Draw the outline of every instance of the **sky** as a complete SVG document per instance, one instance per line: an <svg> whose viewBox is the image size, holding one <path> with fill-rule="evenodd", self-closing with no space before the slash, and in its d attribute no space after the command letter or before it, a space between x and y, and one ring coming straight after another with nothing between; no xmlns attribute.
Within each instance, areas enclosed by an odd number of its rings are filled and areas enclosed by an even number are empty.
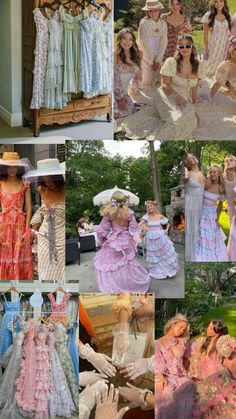
<svg viewBox="0 0 236 419"><path fill-rule="evenodd" d="M104 140L104 146L106 150L110 152L112 156L119 154L123 157L127 157L131 156L136 157L140 157L144 155L141 151L141 150L145 143L145 141L132 141L134 140L128 141L130 140L122 141L115 141ZM155 150L159 150L160 143L157 141L155 141Z"/></svg>

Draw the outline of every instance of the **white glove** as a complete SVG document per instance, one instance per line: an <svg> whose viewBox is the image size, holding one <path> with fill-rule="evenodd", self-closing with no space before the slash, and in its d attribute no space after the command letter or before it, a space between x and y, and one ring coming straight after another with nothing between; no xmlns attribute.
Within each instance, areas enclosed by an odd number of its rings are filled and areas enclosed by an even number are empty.
<svg viewBox="0 0 236 419"><path fill-rule="evenodd" d="M106 390L106 385L104 381L97 381L96 383L90 386L88 386L80 393L79 398L79 418L82 419L88 419L93 408L94 408L96 401L96 394L99 393L99 394Z"/></svg>
<svg viewBox="0 0 236 419"><path fill-rule="evenodd" d="M120 323L116 328L114 331L113 352L113 362L115 365L119 365L122 363L122 359L130 344L129 335L129 325L126 323Z"/></svg>
<svg viewBox="0 0 236 419"><path fill-rule="evenodd" d="M107 375L103 374L96 373L95 369L94 371L87 371L79 373L79 385L82 387L86 387L87 385L91 385L95 383L100 380L102 380L107 383L108 382L107 377Z"/></svg>
<svg viewBox="0 0 236 419"><path fill-rule="evenodd" d="M116 369L111 363L112 361L113 360L104 354L97 353L91 348L89 344L85 344L87 345L80 345L79 348L79 354L81 358L86 359L101 373L103 373L110 377L112 377L116 375Z"/></svg>
<svg viewBox="0 0 236 419"><path fill-rule="evenodd" d="M125 377L129 377L132 381L138 377L143 374L144 374L149 371L154 372L154 356L150 357L152 358L142 358L132 363L127 364L120 370L121 374L126 374Z"/></svg>
<svg viewBox="0 0 236 419"><path fill-rule="evenodd" d="M122 408L118 413L118 403L119 393L118 389L114 390L114 385L112 384L111 383L109 391L107 385L106 391L102 393L102 397L101 398L101 393L96 395L96 403L97 405L95 415L95 419L121 419L125 413L129 410L129 407L126 407Z"/></svg>
<svg viewBox="0 0 236 419"><path fill-rule="evenodd" d="M145 401L146 396L148 392L148 394L152 394L152 392L151 391L147 389L143 389L135 387L128 383L126 383L127 387L119 387L119 392L122 397L126 400L127 400L131 403L130 407L135 407L140 406L142 409L151 408Z"/></svg>

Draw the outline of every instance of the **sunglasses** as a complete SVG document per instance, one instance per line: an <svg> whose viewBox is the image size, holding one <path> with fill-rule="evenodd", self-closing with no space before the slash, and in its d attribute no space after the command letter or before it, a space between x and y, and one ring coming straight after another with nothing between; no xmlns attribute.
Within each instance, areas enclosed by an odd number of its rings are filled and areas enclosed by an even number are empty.
<svg viewBox="0 0 236 419"><path fill-rule="evenodd" d="M186 49L184 48L189 49L193 47L193 45L192 44L189 44L185 45L178 45L177 48L180 49Z"/></svg>

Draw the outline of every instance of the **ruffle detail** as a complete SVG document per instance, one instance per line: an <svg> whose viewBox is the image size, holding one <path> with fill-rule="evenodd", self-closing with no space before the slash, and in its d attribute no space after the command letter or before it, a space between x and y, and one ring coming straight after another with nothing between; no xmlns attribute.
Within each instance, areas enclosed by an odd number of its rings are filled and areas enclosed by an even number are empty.
<svg viewBox="0 0 236 419"><path fill-rule="evenodd" d="M151 231L147 233L146 240L146 258L149 268L150 276L156 279L163 279L172 277L176 275L178 268L178 257L175 251L174 246L169 237L165 235L164 231Z"/></svg>

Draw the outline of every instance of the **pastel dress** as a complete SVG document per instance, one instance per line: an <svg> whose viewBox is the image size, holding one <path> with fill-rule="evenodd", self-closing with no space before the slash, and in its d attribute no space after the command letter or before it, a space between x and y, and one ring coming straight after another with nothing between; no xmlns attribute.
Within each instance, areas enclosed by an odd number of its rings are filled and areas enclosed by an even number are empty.
<svg viewBox="0 0 236 419"><path fill-rule="evenodd" d="M194 398L195 394L194 389L194 383L188 376L183 363L184 355L187 348L184 338L182 347L180 349L178 356L174 355L171 348L176 345L175 338L172 338L167 346L163 345L160 340L155 340L155 374L163 374L165 382L163 392L159 394L156 390L155 401L155 419L191 419L194 402Z"/></svg>
<svg viewBox="0 0 236 419"><path fill-rule="evenodd" d="M4 310L4 314L1 321L0 332L0 360L5 352L6 352L10 345L12 345L13 341L13 337L12 332L9 328L9 323L14 321L17 317L17 316L21 316L20 312L21 308L20 306L21 294L19 297L16 301L8 301L3 293L4 298L4 302L3 304Z"/></svg>
<svg viewBox="0 0 236 419"><path fill-rule="evenodd" d="M24 337L24 332L22 329L16 330L10 326L10 330L12 331L13 339L13 346L10 358L1 380L0 389L0 419L15 419L16 404L15 395L16 391L15 380L19 376L20 370L20 366L22 355L22 348Z"/></svg>
<svg viewBox="0 0 236 419"><path fill-rule="evenodd" d="M39 223L40 227L37 233L38 251L38 273L40 281L56 281L65 279L65 203L57 203L47 204L43 202L39 210L32 216L31 224L35 224Z"/></svg>
<svg viewBox="0 0 236 419"><path fill-rule="evenodd" d="M112 70L107 67L108 54L103 26L102 15L94 11L90 15L85 17L80 23L80 60L81 64L80 79L80 89L83 93L85 98L91 98L95 96L109 92L110 80L109 72Z"/></svg>
<svg viewBox="0 0 236 419"><path fill-rule="evenodd" d="M48 23L49 23L48 19L44 17L39 8L35 8L33 12L36 29L36 37L34 55L33 85L33 90L31 103L30 108L33 109L39 109L43 106L44 102L44 98L45 88L44 90L45 83L45 79L47 62L48 46L49 36Z"/></svg>
<svg viewBox="0 0 236 419"><path fill-rule="evenodd" d="M203 66L200 62L198 72L192 79L184 78L177 74L177 63L175 59L171 57L166 59L160 71L160 74L171 78L171 87L177 95L180 95L186 101L185 105L179 106L176 104L175 95L167 96L161 86L155 91L151 105L141 109L138 113L128 116L121 124L121 128L126 137L134 140L145 139L149 141L160 140L158 141L177 140L182 140L192 138L194 131L197 127L197 118L191 96L192 89L198 85L199 79L204 78Z"/></svg>
<svg viewBox="0 0 236 419"><path fill-rule="evenodd" d="M59 358L57 352L55 348L55 342L56 338L54 332L50 331L47 338L47 344L49 348L50 367L51 383L50 387L49 400L49 418L54 419L58 416L67 417L71 417L76 410L64 372Z"/></svg>
<svg viewBox="0 0 236 419"><path fill-rule="evenodd" d="M220 90L220 93L227 97L234 107L234 111L235 111L236 101L236 73L234 77L232 74L232 67L236 68L234 64L233 66L230 62L222 62L218 67L215 74L216 82L221 83L222 87Z"/></svg>
<svg viewBox="0 0 236 419"><path fill-rule="evenodd" d="M226 175L223 175L225 189L226 193L226 197L228 210L229 220L230 218L230 223L232 223L233 218L235 214L235 202L234 202L236 198L236 173L233 181L227 179Z"/></svg>
<svg viewBox="0 0 236 419"><path fill-rule="evenodd" d="M25 190L29 187L27 182L23 182L20 191L15 193L7 193L3 191L1 184L0 185L0 201L1 205L0 220L0 280L33 280L33 268L30 239L30 232L26 230L26 213L24 212L25 194Z"/></svg>
<svg viewBox="0 0 236 419"><path fill-rule="evenodd" d="M197 182L194 178L190 177L187 182L185 188L185 220L186 224L185 237L185 260L193 262L196 260L196 251L198 236L200 219L202 210L204 190L204 184Z"/></svg>
<svg viewBox="0 0 236 419"><path fill-rule="evenodd" d="M72 360L68 346L68 337L66 328L60 323L55 324L55 339L56 337L55 346L56 350L61 364L67 381L68 386L69 386L72 398L77 410L79 409L79 390L75 374Z"/></svg>
<svg viewBox="0 0 236 419"><path fill-rule="evenodd" d="M167 25L167 32L168 42L164 57L164 60L169 57L173 57L176 51L177 47L177 40L180 35L187 34L191 34L192 30L191 24L189 19L186 15L182 16L184 18L182 24L175 26L169 22L168 21L168 16L170 16L170 13L166 13L161 15L161 19L165 21Z"/></svg>
<svg viewBox="0 0 236 419"><path fill-rule="evenodd" d="M71 356L73 364L77 383L78 383L79 367L79 359L78 346L76 340L76 333L78 326L78 322L74 322L72 328L71 326L68 330L67 328L68 338L68 346Z"/></svg>
<svg viewBox="0 0 236 419"><path fill-rule="evenodd" d="M215 19L213 28L210 30L209 37L209 47L208 45L209 53L209 59L205 60L206 64L206 75L211 78L213 77L219 64L225 60L227 52L228 46L228 40L230 32L228 21L225 19L222 21ZM202 19L202 24L208 24L209 20L210 12L207 12Z"/></svg>
<svg viewBox="0 0 236 419"><path fill-rule="evenodd" d="M100 292L111 292L115 293L136 292L145 292L149 289L150 283L150 278L148 272L135 260L137 245L140 235L139 227L135 219L133 211L129 210L128 219L121 223L117 220L112 222L107 214L104 216L97 230L98 238L102 246L95 256L94 261L96 272L96 278L98 287Z"/></svg>
<svg viewBox="0 0 236 419"><path fill-rule="evenodd" d="M59 322L63 324L66 328L68 321L68 317L66 312L66 308L67 302L70 299L71 295L69 292L66 292L63 297L60 303L56 302L55 298L52 292L47 295L51 303L51 314L48 320L53 324Z"/></svg>
<svg viewBox="0 0 236 419"><path fill-rule="evenodd" d="M174 246L172 242L168 236L163 229L163 226L168 223L168 219L164 217L159 220L152 220L146 213L142 218L145 222L148 228L148 230L145 235L146 239L146 260L148 265L149 273L152 278L159 279L169 278L175 276L177 272L178 268L178 257L175 251Z"/></svg>
<svg viewBox="0 0 236 419"><path fill-rule="evenodd" d="M49 354L49 348L46 342L48 331L47 327L38 325L36 337L35 341L36 345L36 374L35 397L35 413L34 417L37 419L48 419L49 397L51 384L50 369L51 368Z"/></svg>
<svg viewBox="0 0 236 419"><path fill-rule="evenodd" d="M130 90L134 90L138 93L141 82L141 70L139 66L134 63L132 65L122 64L115 64L114 67L114 116L116 119L124 117L133 113L136 111L134 102L130 94ZM121 109L119 106L119 100L122 99L126 105L126 109Z"/></svg>
<svg viewBox="0 0 236 419"><path fill-rule="evenodd" d="M107 52L107 56L106 63L108 71L108 84L107 89L108 93L111 93L113 89L113 76L112 72L113 66L113 35L112 37L113 29L112 31L113 25L113 16L112 12L109 12L108 16L103 20L103 28Z"/></svg>
<svg viewBox="0 0 236 419"><path fill-rule="evenodd" d="M225 243L226 237L222 229L218 226L216 222L217 216L217 210L216 201L223 201L224 197L216 193L208 192L210 191L205 190L203 200L203 206L200 221L199 227L198 238L196 249L196 261L201 262L219 262L228 261L227 250Z"/></svg>

